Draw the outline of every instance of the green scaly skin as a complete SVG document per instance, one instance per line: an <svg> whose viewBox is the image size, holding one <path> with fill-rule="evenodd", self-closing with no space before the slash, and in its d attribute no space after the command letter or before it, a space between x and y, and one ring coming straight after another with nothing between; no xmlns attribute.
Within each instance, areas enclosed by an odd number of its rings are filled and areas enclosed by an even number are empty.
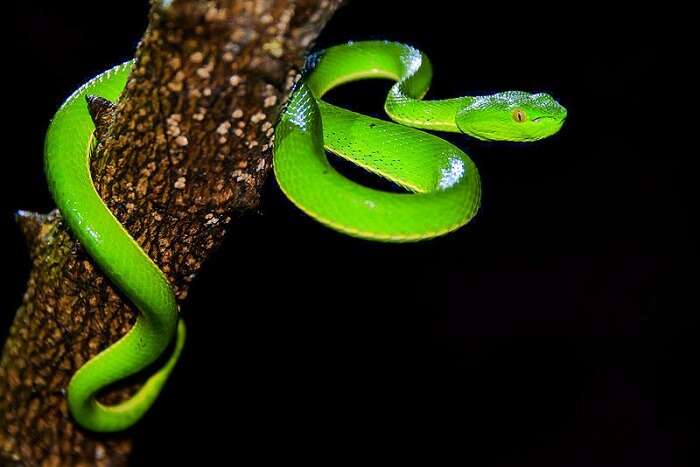
<svg viewBox="0 0 700 467"><path fill-rule="evenodd" d="M274 169L278 183L287 197L304 212L324 224L343 233L366 239L394 242L416 241L445 234L466 224L477 212L480 199L480 182L476 166L463 151L444 140L411 127L462 133L484 140L534 141L556 133L566 119L566 110L548 95L511 91L485 96L428 101L421 100L430 85L432 70L427 57L412 47L385 41L351 43L330 48L317 56L312 71L298 85L276 129L274 156ZM385 102L385 112L400 125L372 118L331 105L321 99L326 92L344 83L369 78L382 78L396 81ZM357 184L338 173L327 160L324 148L413 192L404 194L379 191Z"/></svg>
<svg viewBox="0 0 700 467"><path fill-rule="evenodd" d="M410 127L464 133L480 139L522 141L533 141L556 133L564 122L567 111L547 95L512 91L489 96L423 101L432 75L430 63L422 53L404 44L377 41L353 43L330 48L318 56L314 68L297 87L277 127L273 169L281 189L298 207L330 228L365 239L399 242L427 239L455 230L469 221L478 210L481 184L475 165L462 151L444 140ZM68 405L76 421L87 429L104 432L123 430L137 422L153 404L182 351L186 332L174 296L166 277L109 211L94 188L89 170L90 146L94 126L87 110L86 95L97 95L115 101L125 85L132 64L128 62L103 73L79 88L59 109L48 128L45 147L45 169L50 189L67 225L101 269L140 311L136 323L126 335L83 365L71 379L68 389ZM329 90L346 82L369 78L382 78L395 80L385 103L386 113L400 125L357 114L326 103L320 99ZM108 386L150 366L175 338L175 346L168 360L132 398L113 406L102 405L94 397ZM406 188L411 194L388 193L364 187L345 178L332 168L325 155L324 148Z"/></svg>

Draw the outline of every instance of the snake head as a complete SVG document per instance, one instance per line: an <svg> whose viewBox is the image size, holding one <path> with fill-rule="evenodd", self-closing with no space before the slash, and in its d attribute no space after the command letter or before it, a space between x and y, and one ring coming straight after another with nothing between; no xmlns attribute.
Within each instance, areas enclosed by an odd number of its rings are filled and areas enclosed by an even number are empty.
<svg viewBox="0 0 700 467"><path fill-rule="evenodd" d="M486 96L475 97L464 108L457 113L456 120L457 125L462 132L478 139L497 141L535 141L555 134L562 127L567 115L567 110L548 94L542 93L533 94L520 91L508 91Z"/></svg>

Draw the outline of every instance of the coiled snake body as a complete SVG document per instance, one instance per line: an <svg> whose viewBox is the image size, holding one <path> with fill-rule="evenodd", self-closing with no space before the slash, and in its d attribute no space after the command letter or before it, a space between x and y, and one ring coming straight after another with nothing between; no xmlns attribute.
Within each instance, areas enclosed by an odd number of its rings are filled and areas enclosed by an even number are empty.
<svg viewBox="0 0 700 467"><path fill-rule="evenodd" d="M424 101L433 71L425 55L411 47L393 42L373 41L344 44L328 49L317 56L314 68L299 82L275 130L274 173L281 189L298 208L331 228L360 238L395 242L414 241L438 236L463 226L476 214L481 196L477 169L465 153L450 143L414 128L466 133L482 140L536 141L557 132L565 120L566 110L548 95L512 91L486 96ZM94 126L86 108L85 96L94 95L116 101L125 84L132 63L125 63L96 77L74 92L57 111L47 131L45 147L45 169L51 192L66 223L93 260L140 311L136 323L126 335L83 365L72 378L67 391L70 411L80 425L93 431L119 431L137 422L154 402L182 351L186 329L179 318L176 300L165 276L111 213L94 189L89 168L91 141ZM385 111L397 124L375 119L328 104L320 98L329 90L346 82L369 78L384 78L396 81L385 102ZM174 337L176 343L166 363L152 375L134 396L118 405L106 406L96 401L96 395L108 386L148 367L164 352ZM326 149L407 189L410 193L390 193L368 188L343 177L327 162Z"/></svg>

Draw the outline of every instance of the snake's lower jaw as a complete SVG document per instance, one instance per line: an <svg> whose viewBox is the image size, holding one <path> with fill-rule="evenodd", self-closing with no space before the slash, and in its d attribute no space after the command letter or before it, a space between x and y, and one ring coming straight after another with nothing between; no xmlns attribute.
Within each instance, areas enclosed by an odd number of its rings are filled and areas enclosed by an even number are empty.
<svg viewBox="0 0 700 467"><path fill-rule="evenodd" d="M472 136L482 140L493 141L522 142L522 143L539 141L554 135L560 131L565 122L565 118L551 117L539 117L521 125L527 125L527 128L508 130L497 131L492 133L486 130L468 133Z"/></svg>
<svg viewBox="0 0 700 467"><path fill-rule="evenodd" d="M547 129L542 134L540 137L536 138L536 140L543 139L553 135L559 132L563 126L567 117L565 116L561 118L543 117L537 120L537 124L546 125Z"/></svg>

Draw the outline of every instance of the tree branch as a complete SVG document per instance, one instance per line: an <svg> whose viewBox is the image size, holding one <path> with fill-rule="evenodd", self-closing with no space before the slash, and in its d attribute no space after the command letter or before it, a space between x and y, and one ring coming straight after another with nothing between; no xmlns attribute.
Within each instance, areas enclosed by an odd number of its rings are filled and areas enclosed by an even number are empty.
<svg viewBox="0 0 700 467"><path fill-rule="evenodd" d="M205 260L219 244L230 221L258 204L260 189L270 169L274 125L303 64L305 53L342 0L181 0L169 1L153 0L148 27L136 53L136 61L126 87L116 106L97 98L88 99L99 142L92 160L92 173L97 190L120 221L168 277L180 301L187 297L188 287ZM18 311L0 360L0 457L19 465L125 465L133 444L127 433L104 436L84 431L70 419L64 391L72 375L85 362L120 338L135 321L135 313L93 264L62 223L58 212L47 215L19 212L16 217L29 245L33 265L23 302ZM112 404L135 391L134 387L106 393L104 401Z"/></svg>

